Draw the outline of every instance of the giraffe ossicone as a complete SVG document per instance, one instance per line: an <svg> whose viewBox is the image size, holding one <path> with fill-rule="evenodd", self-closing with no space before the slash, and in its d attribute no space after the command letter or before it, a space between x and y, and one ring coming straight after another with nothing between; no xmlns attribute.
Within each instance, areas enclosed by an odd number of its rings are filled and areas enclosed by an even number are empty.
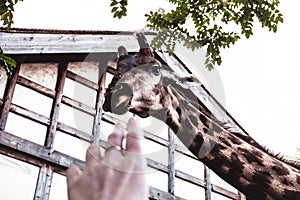
<svg viewBox="0 0 300 200"><path fill-rule="evenodd" d="M121 52L118 59L116 72L106 91L103 110L119 114L123 114L128 111L130 111L142 117L153 116L165 122L189 150L211 169L222 178L243 193L250 199L300 199L300 165L296 164L293 165L278 158L262 148L257 142L249 136L245 136L225 130L212 114L198 98L193 93L189 88L200 83L194 77L180 77L173 72L169 70L156 59L144 35L140 33L136 35L140 46L140 51L134 55L125 54Z"/></svg>

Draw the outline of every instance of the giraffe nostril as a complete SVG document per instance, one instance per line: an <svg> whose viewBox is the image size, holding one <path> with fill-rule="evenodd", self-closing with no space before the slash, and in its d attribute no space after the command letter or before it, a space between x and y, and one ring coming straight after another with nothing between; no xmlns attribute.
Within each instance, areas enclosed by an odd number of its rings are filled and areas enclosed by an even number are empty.
<svg viewBox="0 0 300 200"><path fill-rule="evenodd" d="M160 91L159 90L158 88L155 88L152 90L155 95L158 95Z"/></svg>

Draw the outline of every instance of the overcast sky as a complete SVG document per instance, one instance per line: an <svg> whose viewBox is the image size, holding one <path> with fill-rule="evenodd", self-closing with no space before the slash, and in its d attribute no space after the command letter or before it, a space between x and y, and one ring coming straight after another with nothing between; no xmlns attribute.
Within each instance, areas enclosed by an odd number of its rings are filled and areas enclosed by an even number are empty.
<svg viewBox="0 0 300 200"><path fill-rule="evenodd" d="M220 74L226 97L226 108L237 121L257 140L277 152L294 155L296 146L299 147L300 135L298 130L300 107L300 96L299 92L300 82L299 76L300 74L298 48L300 44L299 38L300 32L299 14L300 0L290 0L282 2L280 8L284 16L284 24L280 24L276 34L263 30L259 25L254 27L254 36L249 39L243 39L229 49L222 51L223 64L216 69ZM162 0L129 0L128 16L121 20L113 19L109 8L110 0L27 0L17 4L14 21L14 27L31 28L87 30L141 30L146 24L144 14L151 10L156 10L161 7L168 11L170 8L169 4Z"/></svg>

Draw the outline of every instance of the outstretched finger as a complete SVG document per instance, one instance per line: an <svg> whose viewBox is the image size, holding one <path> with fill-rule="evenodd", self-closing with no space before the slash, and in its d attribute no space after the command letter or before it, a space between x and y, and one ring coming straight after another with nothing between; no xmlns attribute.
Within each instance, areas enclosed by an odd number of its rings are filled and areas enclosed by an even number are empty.
<svg viewBox="0 0 300 200"><path fill-rule="evenodd" d="M99 145L95 144L91 144L88 149L86 153L86 165L88 166L92 166L94 165L100 161L102 157L101 152L101 147Z"/></svg>
<svg viewBox="0 0 300 200"><path fill-rule="evenodd" d="M80 176L82 173L80 169L76 166L71 166L71 167L67 169L66 173L67 181L68 186L72 186L72 184L76 182L76 181Z"/></svg>
<svg viewBox="0 0 300 200"><path fill-rule="evenodd" d="M124 136L124 132L120 126L119 124L115 124L113 132L109 135L108 140L108 142L106 148L106 155L111 152L111 150L119 150L123 147L122 146ZM108 156L104 156L106 157Z"/></svg>
<svg viewBox="0 0 300 200"><path fill-rule="evenodd" d="M114 128L112 133L108 136L108 140L109 144L110 144L117 147L121 147L122 145L124 134L124 132L118 123L114 125Z"/></svg>
<svg viewBox="0 0 300 200"><path fill-rule="evenodd" d="M134 118L131 118L128 123L127 130L128 131L126 143L126 149L128 152L141 153L142 153L141 139L143 139L143 135L144 135L143 131L139 126L137 122Z"/></svg>

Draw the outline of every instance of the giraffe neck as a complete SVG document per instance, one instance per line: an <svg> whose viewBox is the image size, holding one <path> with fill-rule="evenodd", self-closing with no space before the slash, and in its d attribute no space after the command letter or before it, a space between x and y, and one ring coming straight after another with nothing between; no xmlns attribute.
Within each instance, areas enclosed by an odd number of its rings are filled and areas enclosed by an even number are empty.
<svg viewBox="0 0 300 200"><path fill-rule="evenodd" d="M182 87L176 86L163 93L164 98L162 101L166 114L166 119L160 118L161 114L153 116L165 121L166 123L189 150L206 165L222 178L243 193L250 199L291 199L300 198L300 170L297 169L283 162L263 151L224 129L214 122L200 110L205 110L200 103L198 109L195 104L195 97L189 93L188 96Z"/></svg>

